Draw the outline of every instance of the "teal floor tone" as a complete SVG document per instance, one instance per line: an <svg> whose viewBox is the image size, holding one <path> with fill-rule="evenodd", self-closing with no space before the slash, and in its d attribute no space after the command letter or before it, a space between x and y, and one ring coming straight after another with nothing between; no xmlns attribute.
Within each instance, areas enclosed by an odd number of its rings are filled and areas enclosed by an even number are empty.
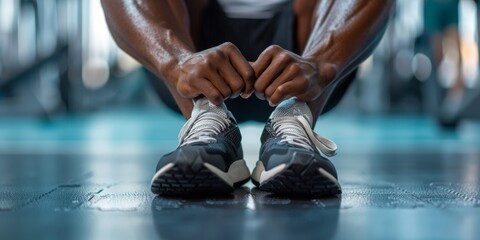
<svg viewBox="0 0 480 240"><path fill-rule="evenodd" d="M331 158L338 171L344 194L331 198L300 199L272 195L254 188L250 182L230 195L198 198L177 198L157 197L150 193L149 184L159 157L177 147L177 133L183 124L182 118L166 110L148 109L131 109L100 112L79 116L66 116L47 120L30 118L0 118L0 239L270 239L480 239L480 123L466 122L454 131L438 128L434 119L416 115L370 115L347 113L332 113L320 118L315 131L335 141L339 145L338 155ZM262 124L253 122L241 124L245 157L251 170L258 157Z"/></svg>

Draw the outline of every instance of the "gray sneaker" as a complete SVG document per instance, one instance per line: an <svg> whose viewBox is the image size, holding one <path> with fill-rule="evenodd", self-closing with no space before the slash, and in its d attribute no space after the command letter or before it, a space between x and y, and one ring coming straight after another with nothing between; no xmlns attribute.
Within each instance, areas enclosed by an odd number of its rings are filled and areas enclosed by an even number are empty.
<svg viewBox="0 0 480 240"><path fill-rule="evenodd" d="M261 146L259 159L253 172L251 177L253 182L259 189L279 194L310 195L333 195L341 193L341 188L337 178L336 170L332 163L326 158L321 155L331 156L335 155L337 147L335 143L313 132L312 127L312 123L313 119L312 114L306 103L299 102L295 97L283 102L276 108L267 122L261 137Z"/></svg>
<svg viewBox="0 0 480 240"><path fill-rule="evenodd" d="M163 156L159 161L156 168L156 172L151 182L151 189L153 193L163 195L219 194L230 192L247 182L250 177L250 173L243 158L243 151L241 145L241 134L234 118L224 104L217 106L210 103L205 97L194 102L194 107L191 118L185 124L179 134L179 145L176 150Z"/></svg>

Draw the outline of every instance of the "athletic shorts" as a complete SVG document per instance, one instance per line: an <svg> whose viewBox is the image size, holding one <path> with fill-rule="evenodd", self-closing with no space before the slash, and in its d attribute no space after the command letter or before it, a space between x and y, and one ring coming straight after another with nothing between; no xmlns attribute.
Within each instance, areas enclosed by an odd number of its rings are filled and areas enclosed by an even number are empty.
<svg viewBox="0 0 480 240"><path fill-rule="evenodd" d="M238 48L248 61L255 61L260 54L268 47L272 45L278 45L285 49L299 54L296 48L295 37L295 17L293 9L293 1L287 1L273 17L268 19L250 19L228 18L220 5L215 0L211 0L209 6L206 8L202 25L203 29L199 46L199 51L220 45L225 42L230 42L237 46ZM233 99L229 99L225 101L228 108L233 114L238 122L242 122L250 120L264 122L267 120L274 108L270 107L267 101L261 100L252 95L249 99L244 99L240 97ZM328 101L323 112L326 112L333 108L340 100L355 77L356 70L346 78L342 80ZM161 99L167 106L180 113L179 109L164 83L149 72L151 81L155 88Z"/></svg>

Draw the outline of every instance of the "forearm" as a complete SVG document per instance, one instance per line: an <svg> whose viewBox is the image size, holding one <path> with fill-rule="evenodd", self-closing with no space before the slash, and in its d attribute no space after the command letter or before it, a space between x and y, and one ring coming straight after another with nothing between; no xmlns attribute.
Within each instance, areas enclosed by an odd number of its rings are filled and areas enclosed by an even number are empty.
<svg viewBox="0 0 480 240"><path fill-rule="evenodd" d="M189 33L188 14L184 2L179 0L159 1L123 0L102 0L102 4L105 11L107 23L114 39L121 48L153 72L158 76L170 82L175 81L176 77L171 69L174 69L179 62L194 52L195 48Z"/></svg>
<svg viewBox="0 0 480 240"><path fill-rule="evenodd" d="M348 74L370 55L380 40L385 30L388 20L390 12L394 5L395 0L383 0L379 1L375 0L327 1L320 0L314 14L314 20L311 33L303 54L304 58L309 59L316 63L325 86L329 85L337 79L341 79Z"/></svg>

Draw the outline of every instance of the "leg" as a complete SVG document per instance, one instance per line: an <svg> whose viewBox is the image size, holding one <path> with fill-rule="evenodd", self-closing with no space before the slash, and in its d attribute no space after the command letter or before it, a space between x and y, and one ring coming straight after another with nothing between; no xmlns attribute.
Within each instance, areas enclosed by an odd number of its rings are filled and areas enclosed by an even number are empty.
<svg viewBox="0 0 480 240"><path fill-rule="evenodd" d="M199 49L199 45L202 28L204 12L210 2L210 0L186 0L187 7L190 18L190 31L195 44L197 49Z"/></svg>
<svg viewBox="0 0 480 240"><path fill-rule="evenodd" d="M295 26L296 34L295 32L296 48L298 49L298 53L301 54L303 51L308 40L311 31L313 14L315 8L317 4L318 0L295 0L293 6L295 17Z"/></svg>

